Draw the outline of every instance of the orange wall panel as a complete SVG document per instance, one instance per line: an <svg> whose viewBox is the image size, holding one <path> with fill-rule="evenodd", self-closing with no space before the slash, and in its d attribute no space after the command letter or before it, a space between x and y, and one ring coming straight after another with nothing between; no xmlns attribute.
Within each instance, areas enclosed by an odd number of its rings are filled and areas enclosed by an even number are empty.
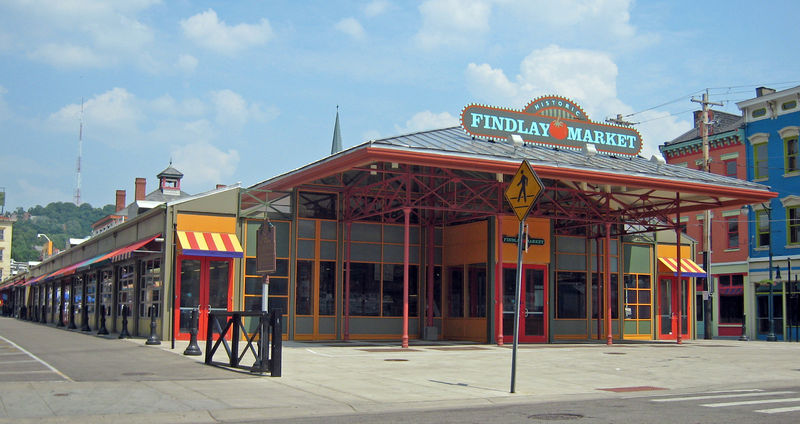
<svg viewBox="0 0 800 424"><path fill-rule="evenodd" d="M460 265L474 263L486 263L487 259L488 239L488 225L486 221L480 221L473 223L445 227L443 235L443 263L445 266L452 265Z"/></svg>
<svg viewBox="0 0 800 424"><path fill-rule="evenodd" d="M532 245L528 247L528 251L523 253L523 263L528 264L550 264L551 250L550 221L546 219L536 218L528 218L526 222L529 228L528 233L528 238L536 238L544 240L544 245ZM503 237L517 237L519 230L519 220L512 216L507 216L502 218L501 232L502 254L503 263L516 263L517 259L517 243L502 242Z"/></svg>
<svg viewBox="0 0 800 424"><path fill-rule="evenodd" d="M236 217L228 217L207 215L191 214L181 214L177 215L177 231L197 231L223 233L236 233Z"/></svg>

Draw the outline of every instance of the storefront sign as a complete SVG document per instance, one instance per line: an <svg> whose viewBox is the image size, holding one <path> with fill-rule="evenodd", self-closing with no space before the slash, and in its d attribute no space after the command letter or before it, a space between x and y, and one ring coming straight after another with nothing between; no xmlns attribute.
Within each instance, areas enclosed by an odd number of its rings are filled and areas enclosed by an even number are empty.
<svg viewBox="0 0 800 424"><path fill-rule="evenodd" d="M521 111L472 104L465 107L461 115L461 124L465 131L474 136L496 139L506 139L512 134L518 134L526 142L577 150L581 149L586 144L593 144L598 152L620 155L636 155L641 151L642 143L640 134L633 128L606 124L590 121L583 110L576 104L568 99L556 96L547 96L532 101Z"/></svg>

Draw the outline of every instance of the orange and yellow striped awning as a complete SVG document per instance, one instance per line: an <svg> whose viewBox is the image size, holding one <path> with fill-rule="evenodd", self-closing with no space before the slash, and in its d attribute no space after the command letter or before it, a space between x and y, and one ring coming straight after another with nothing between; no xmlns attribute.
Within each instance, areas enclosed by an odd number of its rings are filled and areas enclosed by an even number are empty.
<svg viewBox="0 0 800 424"><path fill-rule="evenodd" d="M699 265L690 259L686 258L681 258L681 277L706 277L706 271ZM672 257L659 257L659 262L671 273L675 276L677 276L677 259ZM659 269L660 273L666 270Z"/></svg>
<svg viewBox="0 0 800 424"><path fill-rule="evenodd" d="M184 255L238 258L243 257L243 250L236 234L226 233L199 232L189 231L177 231L178 242L180 253Z"/></svg>

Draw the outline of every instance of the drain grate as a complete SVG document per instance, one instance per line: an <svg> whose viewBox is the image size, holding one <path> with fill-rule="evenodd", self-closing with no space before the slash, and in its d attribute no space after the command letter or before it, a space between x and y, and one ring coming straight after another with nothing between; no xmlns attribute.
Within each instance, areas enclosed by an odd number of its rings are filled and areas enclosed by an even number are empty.
<svg viewBox="0 0 800 424"><path fill-rule="evenodd" d="M568 413L547 413L543 414L537 414L528 416L529 419L537 420L554 421L559 421L574 420L584 418L584 415L580 414Z"/></svg>
<svg viewBox="0 0 800 424"><path fill-rule="evenodd" d="M626 353L622 352L604 352L605 354L614 355L626 355Z"/></svg>
<svg viewBox="0 0 800 424"><path fill-rule="evenodd" d="M389 359L384 359L384 361L391 362L407 362L408 360L409 359L393 358L387 358Z"/></svg>

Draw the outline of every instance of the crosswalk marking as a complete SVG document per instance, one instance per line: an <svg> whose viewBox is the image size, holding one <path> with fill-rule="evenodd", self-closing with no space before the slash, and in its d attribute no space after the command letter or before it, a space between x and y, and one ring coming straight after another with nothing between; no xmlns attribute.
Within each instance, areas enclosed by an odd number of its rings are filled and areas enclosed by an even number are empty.
<svg viewBox="0 0 800 424"><path fill-rule="evenodd" d="M792 394L796 392L790 391L762 392L743 393L724 395L714 395L692 396L672 398L652 399L653 402L671 402L684 401L701 400L714 399L737 398L755 396L780 395L785 394Z"/></svg>
<svg viewBox="0 0 800 424"><path fill-rule="evenodd" d="M783 395L796 394L796 391L765 391L761 389L735 389L728 391L713 391L697 393L690 395L685 395L678 397L655 397L650 399L651 402L680 402L699 401L719 399L743 399L726 402L702 403L697 406L712 408L734 407L786 403L795 403L800 402L800 397L775 397ZM800 411L800 405L753 410L752 412L768 414L776 414Z"/></svg>
<svg viewBox="0 0 800 424"><path fill-rule="evenodd" d="M704 404L699 405L701 406L714 408L719 407L737 406L744 405L750 405L772 403L778 403L793 402L800 401L800 398L794 398L767 399L743 401L718 403Z"/></svg>
<svg viewBox="0 0 800 424"><path fill-rule="evenodd" d="M755 412L770 414L779 413L792 412L796 411L800 411L800 406L794 406L792 407L776 408L759 410L755 410Z"/></svg>

